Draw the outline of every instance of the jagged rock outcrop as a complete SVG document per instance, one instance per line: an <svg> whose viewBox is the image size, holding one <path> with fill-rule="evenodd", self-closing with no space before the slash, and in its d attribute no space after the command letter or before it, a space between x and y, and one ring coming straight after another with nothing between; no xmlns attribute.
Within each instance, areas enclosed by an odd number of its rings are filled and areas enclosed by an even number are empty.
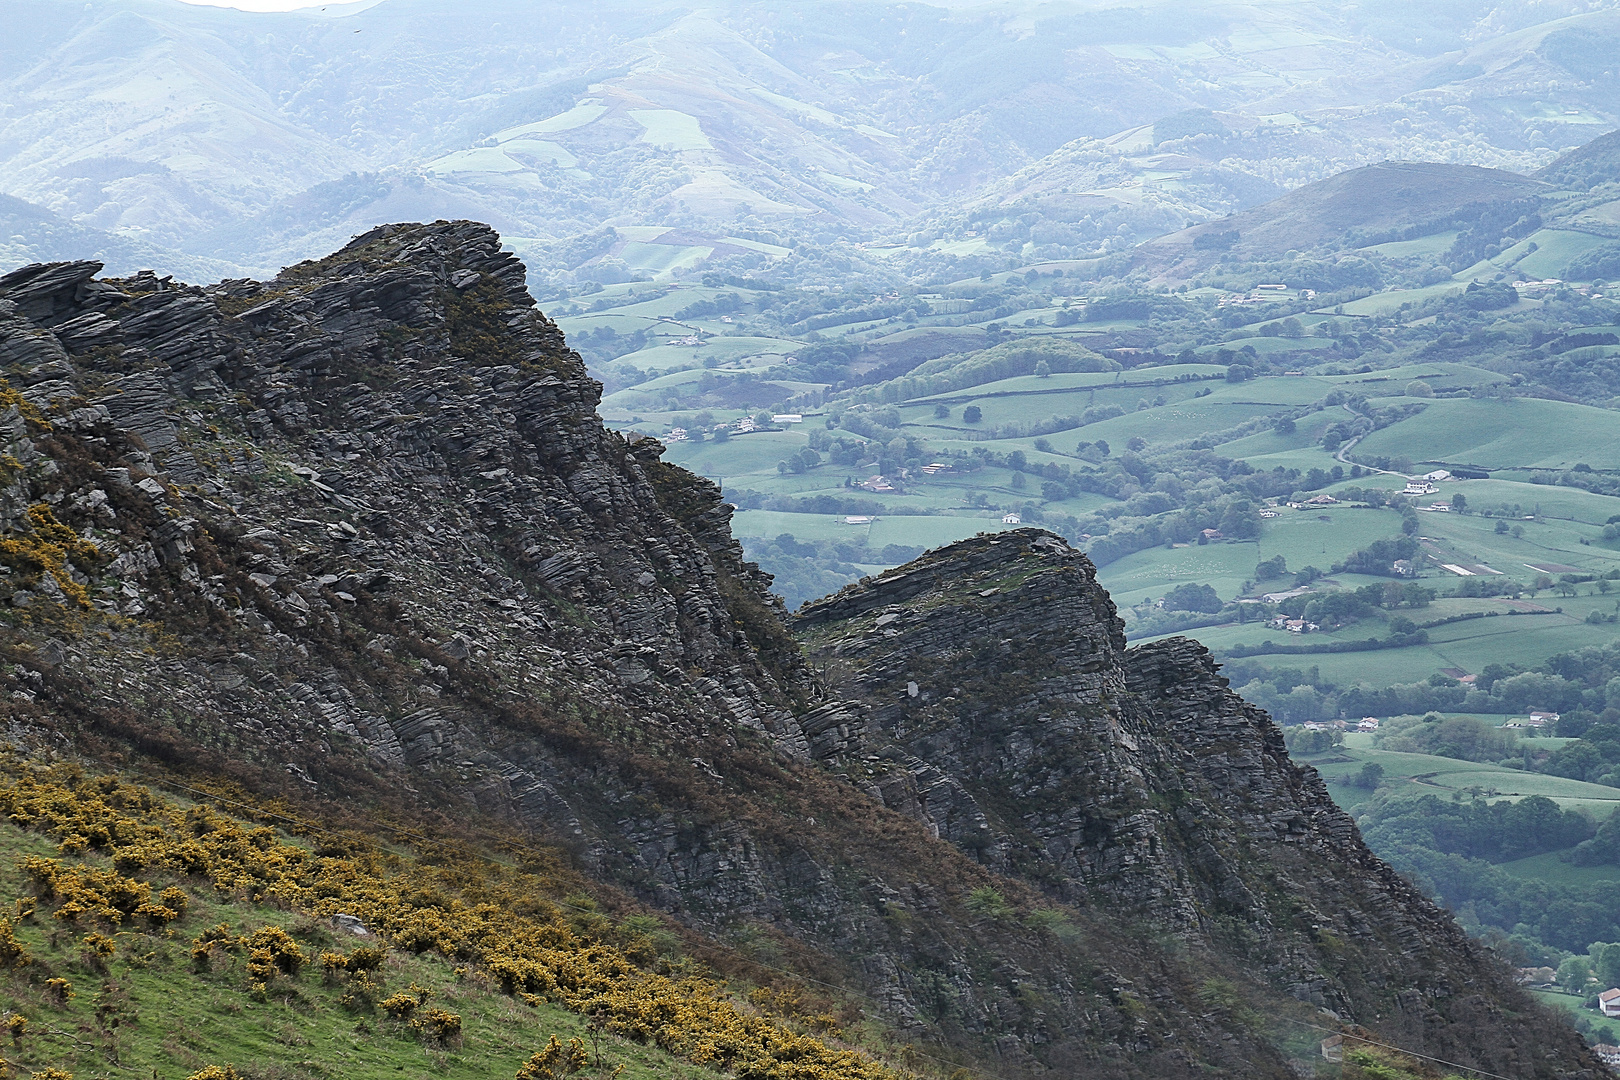
<svg viewBox="0 0 1620 1080"><path fill-rule="evenodd" d="M848 750L847 768L890 807L913 817L999 873L1016 876L1065 903L1133 911L1163 930L1235 958L1276 989L1443 1058L1510 1073L1535 1069L1534 1055L1513 1035L1486 1045L1458 1019L1496 1014L1504 1022L1526 1006L1497 962L1441 911L1366 848L1352 819L1334 804L1315 769L1293 765L1271 719L1231 691L1203 646L1181 637L1126 650L1122 625L1086 557L1051 534L1028 528L964 541L801 609L794 622L835 695L869 703L863 740Z"/></svg>
<svg viewBox="0 0 1620 1080"><path fill-rule="evenodd" d="M1314 1047L1314 1025L1361 1024L1411 1045L1525 1076L1596 1075L1576 1036L1521 996L1452 923L1370 855L1312 774L1292 767L1270 722L1232 695L1191 642L1126 651L1114 611L1083 557L1035 530L964 542L812 607L795 622L826 676L814 676L765 575L744 561L716 486L661 461L659 444L606 431L594 413L600 389L524 289L524 268L483 225L384 226L272 280L191 287L149 274L103 281L94 262L31 266L0 277L0 654L7 739L31 748L232 781L319 813L381 813L447 827L513 829L558 845L601 881L675 914L769 978L783 965L844 987L906 1037L1011 1074L1286 1076Z"/></svg>

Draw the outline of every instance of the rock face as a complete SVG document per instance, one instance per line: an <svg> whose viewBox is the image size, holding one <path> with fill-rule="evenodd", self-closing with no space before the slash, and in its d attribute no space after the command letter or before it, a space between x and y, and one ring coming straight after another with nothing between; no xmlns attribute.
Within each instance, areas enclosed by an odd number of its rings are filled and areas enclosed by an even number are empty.
<svg viewBox="0 0 1620 1080"><path fill-rule="evenodd" d="M170 773L221 776L323 813L410 815L430 828L518 830L558 846L603 883L681 917L743 972L772 979L783 966L831 984L905 1038L1008 1075L1291 1076L1326 1029L1359 1024L1401 1045L1519 1076L1598 1076L1579 1038L1516 991L1494 960L1368 852L1313 772L1293 767L1271 722L1230 693L1199 646L1179 640L1127 652L1113 608L1084 557L1035 529L964 542L810 607L790 628L765 576L743 560L715 485L660 461L661 446L606 431L594 414L600 389L524 290L524 269L483 225L444 223L377 228L329 258L289 268L276 280L190 287L148 275L101 281L95 262L29 266L0 278L0 530L0 672L10 741Z"/></svg>

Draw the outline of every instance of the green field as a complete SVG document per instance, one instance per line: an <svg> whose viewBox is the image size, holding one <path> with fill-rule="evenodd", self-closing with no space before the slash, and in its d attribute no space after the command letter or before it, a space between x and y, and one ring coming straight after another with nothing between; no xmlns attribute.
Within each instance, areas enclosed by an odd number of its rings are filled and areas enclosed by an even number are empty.
<svg viewBox="0 0 1620 1080"><path fill-rule="evenodd" d="M1237 596L1242 582L1252 578L1256 564L1255 545L1251 543L1220 543L1205 545L1181 545L1172 549L1156 548L1128 555L1101 568L1098 576L1118 606L1125 606L1162 595L1178 584L1188 582L1212 585L1224 600Z"/></svg>
<svg viewBox="0 0 1620 1080"><path fill-rule="evenodd" d="M1596 469L1620 469L1620 426L1614 412L1589 406L1541 399L1448 399L1431 401L1422 415L1374 432L1356 446L1355 456L1380 455L1405 457L1415 462L1446 462L1490 470L1510 468L1568 469L1582 461Z"/></svg>
<svg viewBox="0 0 1620 1080"><path fill-rule="evenodd" d="M1518 271L1531 277L1546 278L1562 278L1572 260L1587 252L1613 242L1608 238L1587 233L1543 228L1508 250L1497 261L1513 260ZM1528 248L1531 243L1537 244L1537 250L1529 253Z"/></svg>
<svg viewBox="0 0 1620 1080"><path fill-rule="evenodd" d="M1600 821L1620 807L1620 789L1494 765L1423 754L1386 751L1371 748L1373 736L1363 733L1347 733L1344 747L1325 754L1300 756L1299 760L1314 765L1327 781L1336 802L1351 810L1372 796L1370 791L1347 782L1368 761L1383 766L1386 786L1392 785L1400 794L1479 795L1492 800L1542 795L1568 809L1589 809Z"/></svg>
<svg viewBox="0 0 1620 1080"><path fill-rule="evenodd" d="M1576 866L1559 858L1560 852L1551 852L1544 854L1497 864L1504 871L1518 877L1564 884L1587 885L1603 882L1620 882L1620 867L1610 866Z"/></svg>

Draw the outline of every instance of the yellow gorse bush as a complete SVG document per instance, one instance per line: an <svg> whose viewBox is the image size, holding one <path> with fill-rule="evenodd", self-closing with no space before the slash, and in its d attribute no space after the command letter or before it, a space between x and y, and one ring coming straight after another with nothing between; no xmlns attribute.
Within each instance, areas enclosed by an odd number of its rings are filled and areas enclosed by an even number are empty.
<svg viewBox="0 0 1620 1080"><path fill-rule="evenodd" d="M75 580L69 568L69 562L88 568L93 566L101 553L95 544L81 538L71 527L58 522L48 505L41 503L28 508L28 517L33 531L19 536L0 539L0 562L20 571L30 580L48 572L64 594L79 608L89 608L89 595L85 587Z"/></svg>
<svg viewBox="0 0 1620 1080"><path fill-rule="evenodd" d="M320 854L280 839L274 829L250 826L201 805L182 810L142 788L107 777L88 779L60 766L0 786L0 811L16 824L54 836L64 854L93 850L109 856L115 869L65 868L55 860L37 859L26 866L40 893L76 905L76 915L118 924L141 917L156 923L152 906L173 910L167 891L152 905L151 886L126 875L146 870L206 878L219 893L296 908L316 916L355 915L392 946L480 965L509 993L548 1000L593 1017L604 1029L750 1080L898 1080L900 1075L854 1051L836 1047L740 1005L713 979L669 976L646 970L601 935L613 931L606 918L571 926L557 906L539 897L547 885L542 878L445 848L417 861L332 844L344 854ZM295 974L305 959L296 942L273 926L241 938L224 925L203 931L192 945L193 959L205 969L214 950L247 951L256 981ZM425 1006L425 997L410 995L416 1026L424 1036L444 1043L459 1036L460 1018ZM359 948L347 957L328 953L319 957L330 978L348 971L351 984L382 961ZM381 1002L390 1013L405 1002Z"/></svg>
<svg viewBox="0 0 1620 1080"><path fill-rule="evenodd" d="M576 1038L563 1045L554 1033L550 1038L546 1047L532 1056L516 1073L515 1080L559 1080L585 1067L588 1062L588 1055L582 1042Z"/></svg>

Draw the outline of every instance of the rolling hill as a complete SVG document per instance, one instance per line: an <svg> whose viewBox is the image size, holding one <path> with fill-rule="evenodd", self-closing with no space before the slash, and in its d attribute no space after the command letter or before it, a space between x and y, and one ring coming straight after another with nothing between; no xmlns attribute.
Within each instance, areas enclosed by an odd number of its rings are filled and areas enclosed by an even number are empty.
<svg viewBox="0 0 1620 1080"><path fill-rule="evenodd" d="M1341 251L1394 240L1412 239L1471 225L1494 210L1538 196L1552 188L1544 182L1504 170L1425 162L1389 162L1352 170L1303 187L1247 211L1148 241L1135 251L1134 264L1168 279L1185 279L1225 259L1251 260L1280 259L1291 251Z"/></svg>

